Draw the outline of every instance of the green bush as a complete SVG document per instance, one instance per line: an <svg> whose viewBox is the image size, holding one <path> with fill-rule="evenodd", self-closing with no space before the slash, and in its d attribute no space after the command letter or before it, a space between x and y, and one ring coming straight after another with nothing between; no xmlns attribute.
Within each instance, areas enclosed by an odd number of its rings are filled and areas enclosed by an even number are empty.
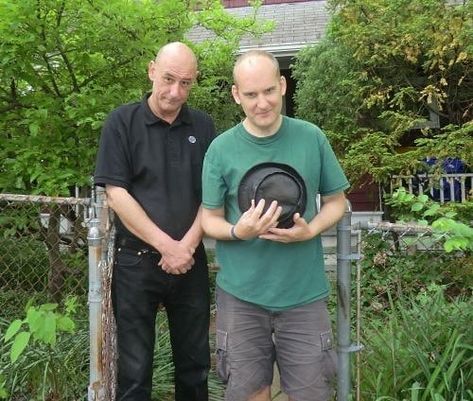
<svg viewBox="0 0 473 401"><path fill-rule="evenodd" d="M361 299L363 314L366 316L383 313L390 310L389 295L395 303L399 299L413 297L432 283L445 286L445 294L452 299L459 295L470 296L473 292L473 255L458 253L447 254L443 249L431 250L401 249L395 248L396 237L392 235L366 234L363 239L363 243L361 267L362 271L361 280ZM414 238L414 244L418 241Z"/></svg>
<svg viewBox="0 0 473 401"><path fill-rule="evenodd" d="M29 399L41 401L74 401L83 399L88 377L88 349L89 337L87 325L87 321L78 319L74 321L70 318L81 310L81 316L86 316L86 307L78 305L74 302L66 301L66 306L59 312L55 304L44 304L38 307L28 306L26 316L23 320L16 320L9 324L5 319L0 322L1 332L5 334L0 345L0 372L5 378L5 388L12 400L22 400Z"/></svg>

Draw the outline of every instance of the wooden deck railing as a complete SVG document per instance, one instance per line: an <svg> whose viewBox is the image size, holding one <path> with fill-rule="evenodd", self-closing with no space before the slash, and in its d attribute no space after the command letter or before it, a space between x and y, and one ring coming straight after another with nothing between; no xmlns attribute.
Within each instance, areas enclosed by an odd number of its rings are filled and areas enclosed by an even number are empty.
<svg viewBox="0 0 473 401"><path fill-rule="evenodd" d="M434 200L438 200L442 203L450 201L464 202L468 199L473 197L473 173L459 173L449 174L446 173L439 176L430 176L427 174L420 174L409 176L398 175L392 176L390 186L391 193L397 188L402 187L406 188L410 193L419 195L424 194L430 195Z"/></svg>

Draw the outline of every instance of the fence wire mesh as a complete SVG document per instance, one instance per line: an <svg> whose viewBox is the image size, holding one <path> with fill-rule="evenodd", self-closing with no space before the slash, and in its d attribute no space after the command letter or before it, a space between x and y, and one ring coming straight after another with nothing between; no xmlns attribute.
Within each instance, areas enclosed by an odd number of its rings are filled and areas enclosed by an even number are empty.
<svg viewBox="0 0 473 401"><path fill-rule="evenodd" d="M436 232L429 226L412 223L393 223L385 221L376 223L359 223L353 226L353 233L357 235L356 246L361 259L357 265L357 271L362 265L362 270L357 272L368 277L376 271L395 268L407 271L411 269L414 275L415 265L411 265L412 261L429 258L433 261L447 260L458 257L458 254L447 255L443 247L447 234ZM386 285L377 288L377 298L387 298L387 291L396 283L386 283ZM372 299L373 306L377 301ZM399 286L398 291L403 291Z"/></svg>
<svg viewBox="0 0 473 401"><path fill-rule="evenodd" d="M369 354L373 352L373 338L372 316L386 316L396 308L397 303L415 294L419 295L425 292L430 282L445 286L447 295L456 296L464 291L469 292L468 287L462 288L458 284L457 271L460 275L465 274L466 266L473 266L472 255L462 252L445 253L444 246L447 235L436 232L429 226L412 223L394 223L383 221L376 223L361 222L352 226L352 244L361 258L353 265L353 283L352 296L357 306L351 310L355 319L354 330L355 344L364 348L363 352L356 354L354 369L354 397L357 401L369 399L365 376L368 370L372 369ZM395 344L397 340L395 334L384 346L389 349L389 341Z"/></svg>
<svg viewBox="0 0 473 401"><path fill-rule="evenodd" d="M86 300L88 263L87 232L86 222L88 211L89 200L76 198L55 198L39 196L0 194L0 293L0 317L11 318L20 314L27 300L32 299L42 302L59 301L71 293Z"/></svg>
<svg viewBox="0 0 473 401"><path fill-rule="evenodd" d="M13 348L12 341L0 341L0 373L10 401L20 401L33 399L64 400L73 401L83 399L88 373L88 321L86 311L88 288L88 259L87 226L90 204L87 198L60 198L7 194L0 194L0 333L5 334L8 325L16 319L25 319L26 305L37 306L48 303L59 303L61 311L67 297L76 298L75 331L73 335L57 336L54 347L33 339L15 363L10 360L10 352ZM21 329L31 330L31 326L24 324ZM52 329L50 322L44 326Z"/></svg>

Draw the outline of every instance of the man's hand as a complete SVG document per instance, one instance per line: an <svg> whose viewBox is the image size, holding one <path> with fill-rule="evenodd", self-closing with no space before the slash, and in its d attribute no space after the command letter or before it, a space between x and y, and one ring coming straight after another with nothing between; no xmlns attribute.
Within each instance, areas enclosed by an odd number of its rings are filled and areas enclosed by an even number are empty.
<svg viewBox="0 0 473 401"><path fill-rule="evenodd" d="M342 218L346 208L346 201L344 193L340 192L332 195L322 197L322 206L319 212L309 223L297 213L293 215L294 226L288 229L280 229L275 227L269 228L267 233L262 233L259 237L263 239L286 243L309 240L320 234L336 224Z"/></svg>
<svg viewBox="0 0 473 401"><path fill-rule="evenodd" d="M259 238L269 240L285 243L295 242L309 240L314 236L308 223L301 217L299 213L295 213L293 217L294 225L290 228L285 229L274 227L269 228L267 232L263 234L259 235Z"/></svg>
<svg viewBox="0 0 473 401"><path fill-rule="evenodd" d="M265 200L261 199L256 206L254 200L252 200L250 208L244 212L234 227L234 232L237 237L244 240L259 236L262 234L267 232L271 227L275 227L277 225L278 219L282 211L282 207L278 206L276 201L273 201L265 213L263 211L265 204Z"/></svg>
<svg viewBox="0 0 473 401"><path fill-rule="evenodd" d="M195 249L185 245L182 241L170 240L161 251L162 257L158 264L166 273L178 275L179 274L183 274L190 270L195 262L193 256Z"/></svg>

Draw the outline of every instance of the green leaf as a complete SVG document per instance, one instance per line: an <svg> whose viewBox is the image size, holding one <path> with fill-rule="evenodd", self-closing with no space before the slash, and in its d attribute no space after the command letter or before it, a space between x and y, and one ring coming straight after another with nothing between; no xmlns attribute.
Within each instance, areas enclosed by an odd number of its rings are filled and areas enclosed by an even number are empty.
<svg viewBox="0 0 473 401"><path fill-rule="evenodd" d="M34 302L32 298L30 298L27 302L24 308L25 313L27 313L30 308L32 307Z"/></svg>
<svg viewBox="0 0 473 401"><path fill-rule="evenodd" d="M42 311L51 311L55 310L58 306L58 304L56 303L46 303L48 304L43 304L38 308Z"/></svg>
<svg viewBox="0 0 473 401"><path fill-rule="evenodd" d="M420 202L418 202L414 203L411 207L411 211L417 212L423 209L424 205L424 204Z"/></svg>
<svg viewBox="0 0 473 401"><path fill-rule="evenodd" d="M36 136L38 134L39 130L39 126L37 124L33 123L29 125L29 130L32 136Z"/></svg>
<svg viewBox="0 0 473 401"><path fill-rule="evenodd" d="M20 332L15 338L14 342L13 342L10 354L10 359L12 363L16 362L16 361L22 353L28 344L30 339L31 333L27 332Z"/></svg>
<svg viewBox="0 0 473 401"><path fill-rule="evenodd" d="M17 319L13 321L8 328L4 337L4 341L6 342L12 338L19 330L24 321Z"/></svg>
<svg viewBox="0 0 473 401"><path fill-rule="evenodd" d="M432 216L436 215L441 206L439 204L435 203L429 207L423 214L425 217Z"/></svg>
<svg viewBox="0 0 473 401"><path fill-rule="evenodd" d="M427 195L423 194L418 196L418 200L424 204L429 200L429 197Z"/></svg>
<svg viewBox="0 0 473 401"><path fill-rule="evenodd" d="M66 316L62 316L58 318L57 323L57 330L59 331L70 332L70 333L74 332L75 328L75 324L72 319Z"/></svg>
<svg viewBox="0 0 473 401"><path fill-rule="evenodd" d="M31 332L36 332L39 328L41 325L43 320L44 314L39 311L34 307L30 307L27 312L26 320L27 320Z"/></svg>
<svg viewBox="0 0 473 401"><path fill-rule="evenodd" d="M457 249L457 245L455 240L449 239L444 244L444 248L447 253L449 253Z"/></svg>
<svg viewBox="0 0 473 401"><path fill-rule="evenodd" d="M73 314L76 312L77 304L77 297L75 296L71 296L73 297L68 297L65 302L66 315L67 314Z"/></svg>
<svg viewBox="0 0 473 401"><path fill-rule="evenodd" d="M56 342L56 316L54 313L48 312L43 318L36 331L33 332L34 338L52 346L54 346Z"/></svg>
<svg viewBox="0 0 473 401"><path fill-rule="evenodd" d="M415 381L411 388L411 401L418 401L419 395L419 391L421 388L420 383Z"/></svg>

